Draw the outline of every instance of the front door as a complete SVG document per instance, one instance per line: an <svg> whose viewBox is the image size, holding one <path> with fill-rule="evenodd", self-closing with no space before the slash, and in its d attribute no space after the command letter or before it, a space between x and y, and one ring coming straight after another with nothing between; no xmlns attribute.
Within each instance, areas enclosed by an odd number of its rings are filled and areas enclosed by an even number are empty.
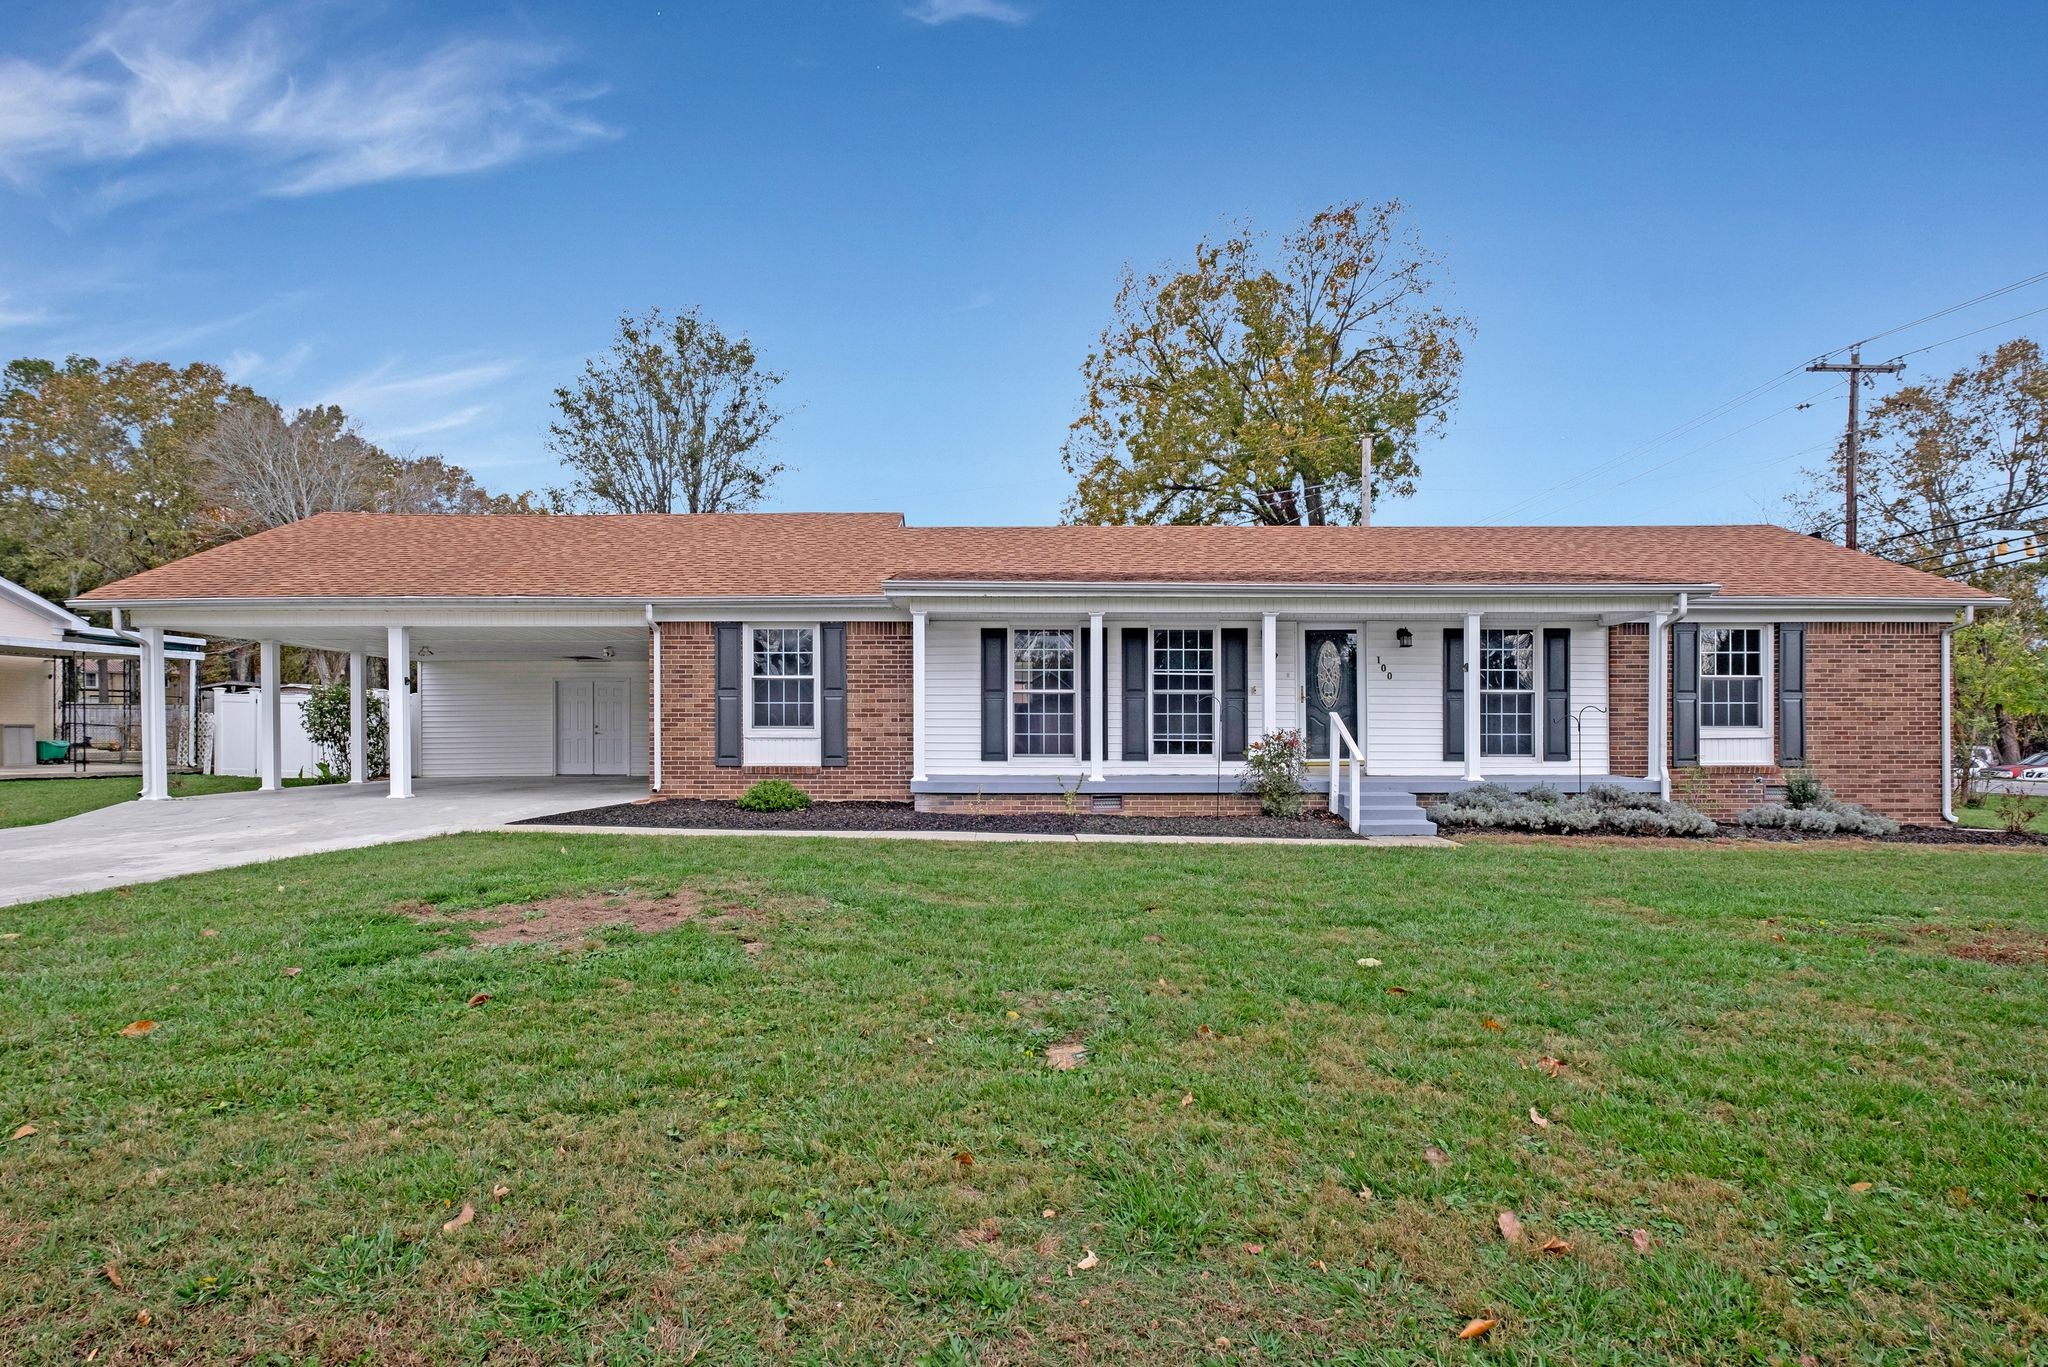
<svg viewBox="0 0 2048 1367"><path fill-rule="evenodd" d="M595 773L594 683L588 680L558 680L556 684L556 773L564 775L589 775Z"/></svg>
<svg viewBox="0 0 2048 1367"><path fill-rule="evenodd" d="M626 775L629 771L628 740L628 684L623 680L594 680L594 773L601 775Z"/></svg>
<svg viewBox="0 0 2048 1367"><path fill-rule="evenodd" d="M1351 629L1310 629L1305 632L1303 682L1306 722L1305 731L1306 759L1321 762L1329 761L1331 740L1328 718L1333 713L1339 716L1355 740L1359 737L1357 710L1358 678L1358 633Z"/></svg>

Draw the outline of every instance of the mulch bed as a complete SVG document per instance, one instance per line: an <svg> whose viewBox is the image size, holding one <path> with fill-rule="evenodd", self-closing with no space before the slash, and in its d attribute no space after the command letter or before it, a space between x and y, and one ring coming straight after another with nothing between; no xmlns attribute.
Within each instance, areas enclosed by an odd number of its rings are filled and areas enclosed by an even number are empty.
<svg viewBox="0 0 2048 1367"><path fill-rule="evenodd" d="M613 827L757 830L913 832L970 832L996 834L1076 834L1275 837L1302 840L1355 839L1347 826L1326 812L1312 811L1296 822L1259 816L1195 816L1153 817L1098 815L920 813L911 804L888 802L822 802L802 811L767 813L748 812L724 800L668 799L656 801L620 804L533 818L521 823Z"/></svg>
<svg viewBox="0 0 2048 1367"><path fill-rule="evenodd" d="M1544 841L1651 841L1673 845L1708 844L1724 840L1776 843L1828 843L1853 842L1914 845L1958 845L2015 848L2048 848L2048 835L1958 827L1903 826L1898 833L1886 836L1801 832L1761 827L1743 827L1722 823L1716 837L1687 837L1597 830L1583 833L1516 831L1500 828L1442 826L1438 834L1453 840Z"/></svg>

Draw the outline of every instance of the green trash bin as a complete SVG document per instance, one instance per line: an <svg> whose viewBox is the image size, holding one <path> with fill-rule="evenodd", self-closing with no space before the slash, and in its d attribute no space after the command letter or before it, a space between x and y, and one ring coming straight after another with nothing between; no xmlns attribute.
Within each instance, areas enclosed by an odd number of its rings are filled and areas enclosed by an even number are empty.
<svg viewBox="0 0 2048 1367"><path fill-rule="evenodd" d="M61 762L67 758L69 747L64 741L38 740L36 744L38 763Z"/></svg>

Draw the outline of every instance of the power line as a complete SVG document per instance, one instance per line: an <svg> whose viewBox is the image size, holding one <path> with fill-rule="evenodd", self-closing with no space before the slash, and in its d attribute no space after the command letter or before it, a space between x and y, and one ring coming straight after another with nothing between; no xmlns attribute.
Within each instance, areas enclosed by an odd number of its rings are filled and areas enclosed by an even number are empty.
<svg viewBox="0 0 2048 1367"><path fill-rule="evenodd" d="M1819 359L1823 359L1885 337L1897 334L2048 279L2048 271L2041 271L2023 279L1980 294L1972 298L1936 311L1915 320L1889 328L1823 354Z"/></svg>
<svg viewBox="0 0 2048 1367"><path fill-rule="evenodd" d="M1844 474L1845 517L1844 543L1850 550L1858 549L1857 477L1860 448L1860 428L1858 410L1861 384L1865 374L1897 375L1904 370L1903 362L1895 361L1865 365L1860 360L1860 346L1851 349L1848 364L1817 361L1805 367L1810 372L1844 373L1848 375L1848 401Z"/></svg>
<svg viewBox="0 0 2048 1367"><path fill-rule="evenodd" d="M1900 353L1892 359L1901 360L1907 357L1920 354L1984 332L2003 327L2048 311L2048 304L2006 319L1912 350Z"/></svg>
<svg viewBox="0 0 2048 1367"><path fill-rule="evenodd" d="M2019 519L2035 509L2048 508L2048 498L2006 510L1938 522L1925 527L1909 529L1882 538L1870 544L1872 549L1918 536L1940 534L1943 530L1958 531L1963 527L1978 523L2009 519Z"/></svg>

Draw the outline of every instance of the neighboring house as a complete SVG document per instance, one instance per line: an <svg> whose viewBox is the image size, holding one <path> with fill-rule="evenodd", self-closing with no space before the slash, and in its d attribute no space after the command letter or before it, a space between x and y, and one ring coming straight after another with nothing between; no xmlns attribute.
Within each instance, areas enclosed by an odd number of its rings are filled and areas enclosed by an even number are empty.
<svg viewBox="0 0 2048 1367"><path fill-rule="evenodd" d="M52 745L62 745L64 761L77 763L100 759L135 761L130 751L139 722L141 646L136 638L102 628L8 580L0 579L0 769L27 768L38 764L38 741L48 754ZM186 637L169 637L166 658L188 664L187 707L205 641ZM189 764L189 750L180 759Z"/></svg>
<svg viewBox="0 0 2048 1367"><path fill-rule="evenodd" d="M2000 601L1974 589L1776 527L909 527L898 514L457 517L326 514L196 555L84 595L82 606L122 609L149 634L173 627L265 642L265 678L274 680L277 642L349 652L359 678L371 653L417 665L417 693L393 689L394 796L410 792L410 779L556 774L644 775L656 796L730 798L764 776L789 777L821 799L915 800L922 808L1202 811L1251 801L1235 792L1244 745L1274 729L1301 729L1318 760L1351 736L1373 791L1400 801L1472 784L1610 780L1681 796L1721 814L1767 797L1793 766L1814 769L1842 795L1909 821L1938 820L1946 811L1948 633L1962 615ZM399 764L406 718L418 710L417 755Z"/></svg>

